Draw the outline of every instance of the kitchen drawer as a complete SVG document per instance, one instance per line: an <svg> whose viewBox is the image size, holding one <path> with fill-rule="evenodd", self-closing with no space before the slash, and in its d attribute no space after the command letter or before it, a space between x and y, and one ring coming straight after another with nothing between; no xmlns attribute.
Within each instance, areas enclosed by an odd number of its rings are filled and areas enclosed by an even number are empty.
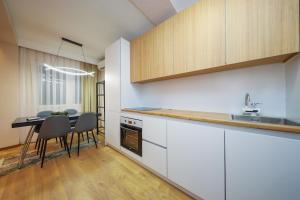
<svg viewBox="0 0 300 200"><path fill-rule="evenodd" d="M166 144L166 119L155 117L144 116L143 119L143 139L148 141L159 145L164 147L168 146Z"/></svg>
<svg viewBox="0 0 300 200"><path fill-rule="evenodd" d="M167 155L166 149L160 146L150 143L146 141L143 141L143 153L142 160L143 164L152 169L158 173L164 176L167 176L167 158L166 153Z"/></svg>

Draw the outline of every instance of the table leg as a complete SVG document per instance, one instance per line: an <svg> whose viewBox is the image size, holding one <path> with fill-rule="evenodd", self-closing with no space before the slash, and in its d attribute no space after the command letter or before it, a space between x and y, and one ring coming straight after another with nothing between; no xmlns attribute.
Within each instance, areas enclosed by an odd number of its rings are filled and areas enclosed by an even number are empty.
<svg viewBox="0 0 300 200"><path fill-rule="evenodd" d="M21 168L23 164L23 162L26 156L26 154L30 145L30 143L34 133L34 130L35 126L31 126L31 127L28 133L24 143L21 149L21 151L19 161L19 168Z"/></svg>

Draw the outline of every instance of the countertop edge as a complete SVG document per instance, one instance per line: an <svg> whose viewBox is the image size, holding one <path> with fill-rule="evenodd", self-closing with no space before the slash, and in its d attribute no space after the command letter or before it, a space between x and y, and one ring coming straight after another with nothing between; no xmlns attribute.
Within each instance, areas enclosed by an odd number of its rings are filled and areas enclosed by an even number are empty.
<svg viewBox="0 0 300 200"><path fill-rule="evenodd" d="M275 131L286 132L296 134L300 134L300 127L287 125L280 125L264 123L249 122L241 121L234 121L230 119L227 120L214 118L210 117L200 117L188 116L188 114L183 114L177 113L179 114L165 113L158 113L158 110L150 111L143 111L127 109L123 109L120 111L125 112L136 113L141 114L157 116L168 117L172 118L188 120L195 121L211 123L218 124L233 126L259 129ZM185 110L180 110L181 112ZM218 114L222 114L220 113L215 113ZM171 111L175 111L177 110L173 110ZM185 111L188 112L190 111Z"/></svg>

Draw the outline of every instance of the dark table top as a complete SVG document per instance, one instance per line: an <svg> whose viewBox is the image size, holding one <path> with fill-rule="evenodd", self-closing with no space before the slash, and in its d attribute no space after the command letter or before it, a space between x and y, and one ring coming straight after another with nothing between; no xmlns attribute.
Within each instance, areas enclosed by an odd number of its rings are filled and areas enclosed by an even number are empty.
<svg viewBox="0 0 300 200"><path fill-rule="evenodd" d="M22 118L18 118L13 121L11 125L13 129L14 128L23 127L37 125L41 125L45 119L46 118L41 118L33 120L27 120L28 117L20 117ZM72 115L68 115L70 121L71 120L75 120L79 118L80 114L81 113L79 113Z"/></svg>

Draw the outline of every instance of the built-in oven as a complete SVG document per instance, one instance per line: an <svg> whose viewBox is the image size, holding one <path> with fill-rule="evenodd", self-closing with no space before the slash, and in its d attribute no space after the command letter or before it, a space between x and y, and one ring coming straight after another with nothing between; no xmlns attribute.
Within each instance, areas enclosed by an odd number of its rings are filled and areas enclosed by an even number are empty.
<svg viewBox="0 0 300 200"><path fill-rule="evenodd" d="M121 146L136 154L140 156L142 156L142 120L134 119L125 117L121 117L120 131L121 137L120 136L121 142Z"/></svg>

